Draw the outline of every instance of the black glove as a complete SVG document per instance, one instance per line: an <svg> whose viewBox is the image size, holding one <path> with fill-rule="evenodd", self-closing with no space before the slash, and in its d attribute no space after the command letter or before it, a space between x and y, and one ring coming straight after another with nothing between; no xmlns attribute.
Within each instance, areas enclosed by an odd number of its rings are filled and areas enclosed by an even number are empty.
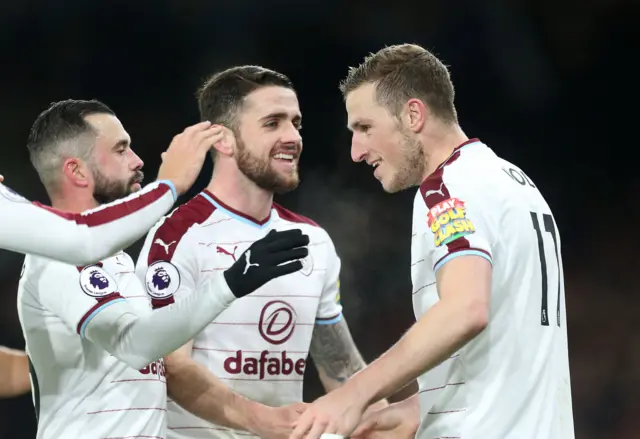
<svg viewBox="0 0 640 439"><path fill-rule="evenodd" d="M224 272L225 279L229 288L237 298L243 297L259 288L271 280L281 276L299 271L302 267L302 263L299 259L305 258L308 254L309 237L305 235L298 228L293 230L279 231L272 230L263 238L253 243L237 260L233 265Z"/></svg>

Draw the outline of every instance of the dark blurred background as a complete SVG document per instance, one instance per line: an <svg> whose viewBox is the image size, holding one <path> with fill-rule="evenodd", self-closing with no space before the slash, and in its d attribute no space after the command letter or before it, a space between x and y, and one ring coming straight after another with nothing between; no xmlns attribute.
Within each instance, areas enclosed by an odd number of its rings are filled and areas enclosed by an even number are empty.
<svg viewBox="0 0 640 439"><path fill-rule="evenodd" d="M367 361L384 352L414 321L411 305L409 259L413 191L393 196L385 195L366 166L351 164L345 112L337 86L351 65L357 65L367 53L395 43L415 42L435 51L451 68L461 125L470 137L478 137L502 156L520 166L535 181L551 206L562 234L576 438L584 439L640 439L640 404L634 393L640 390L640 341L638 281L639 207L636 197L640 182L634 158L637 72L631 66L639 52L637 0L566 0L348 1L322 0L257 2L248 0L60 1L9 0L0 2L0 123L2 158L0 169L8 185L33 200L49 202L23 147L32 121L50 102L67 98L97 98L112 106L133 138L133 148L146 161L147 181L154 179L160 154L174 135L199 118L193 94L207 74L237 64L259 64L287 73L297 86L304 118L301 188L278 200L286 206L316 220L329 231L343 260L342 301L354 336ZM1 251L0 262L0 345L24 348L15 305L16 287L23 257ZM0 402L0 438L34 438L36 425L30 396ZM304 396L310 401L322 392L311 366ZM209 163L190 196L204 187L212 170ZM135 260L140 243L129 249Z"/></svg>

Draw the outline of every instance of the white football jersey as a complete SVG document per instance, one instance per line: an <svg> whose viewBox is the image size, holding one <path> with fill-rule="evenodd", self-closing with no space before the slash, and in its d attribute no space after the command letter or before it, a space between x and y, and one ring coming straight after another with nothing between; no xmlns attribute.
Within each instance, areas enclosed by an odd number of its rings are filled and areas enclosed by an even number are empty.
<svg viewBox="0 0 640 439"><path fill-rule="evenodd" d="M136 269L138 276L145 281L154 309L181 300L174 294L190 294L202 280L230 267L249 246L273 229L280 230L299 228L310 237L309 252L301 271L275 279L243 298L236 300L194 339L192 358L205 366L234 391L260 403L276 406L302 401L303 375L314 325L337 323L341 318L342 307L339 303L339 280L340 262L332 242L327 233L313 222L274 204L269 217L258 222L225 205L207 190L181 206L150 232L140 255ZM168 402L168 438L248 438L248 434L213 425L189 413L173 402Z"/></svg>
<svg viewBox="0 0 640 439"><path fill-rule="evenodd" d="M80 268L36 256L27 255L19 285L18 310L30 363L33 396L38 422L37 439L85 438L94 439L134 437L165 438L166 428L166 385L163 359L159 360L140 370L134 370L85 337L85 331L91 321L98 313L116 312L118 302L125 302L140 315L151 312L149 301L143 286L135 275L133 261L126 253L121 252L96 264Z"/></svg>
<svg viewBox="0 0 640 439"><path fill-rule="evenodd" d="M17 252L42 256L73 264L88 264L109 256L127 247L142 236L164 215L172 208L177 195L175 189L170 181L158 181L129 196L79 214L63 212L36 203L32 203L0 183L0 248Z"/></svg>
<svg viewBox="0 0 640 439"><path fill-rule="evenodd" d="M574 435L560 237L550 208L532 181L517 167L502 159L476 138L458 147L438 169L423 182L414 202L412 245L412 275L414 312L418 319L439 300L436 285L436 271L455 257L469 255L483 257L492 263L492 283L489 324L483 332L442 364L419 378L421 418L417 439L430 439L444 437L471 439L573 439Z"/></svg>

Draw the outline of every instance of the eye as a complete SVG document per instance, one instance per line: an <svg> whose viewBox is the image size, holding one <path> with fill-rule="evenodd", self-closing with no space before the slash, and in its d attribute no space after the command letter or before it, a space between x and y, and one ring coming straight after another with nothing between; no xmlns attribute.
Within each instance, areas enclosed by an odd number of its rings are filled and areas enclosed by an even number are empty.
<svg viewBox="0 0 640 439"><path fill-rule="evenodd" d="M271 128L277 128L278 126L278 121L276 120L270 120L272 121L267 121L264 125L264 127Z"/></svg>
<svg viewBox="0 0 640 439"><path fill-rule="evenodd" d="M361 132L366 133L370 130L371 126L369 125L364 124L359 126Z"/></svg>

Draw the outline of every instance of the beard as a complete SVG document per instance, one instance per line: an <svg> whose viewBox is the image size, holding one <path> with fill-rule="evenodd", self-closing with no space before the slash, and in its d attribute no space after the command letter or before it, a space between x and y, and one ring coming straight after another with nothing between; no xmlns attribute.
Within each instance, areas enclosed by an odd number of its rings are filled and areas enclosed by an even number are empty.
<svg viewBox="0 0 640 439"><path fill-rule="evenodd" d="M409 188L421 184L424 175L425 165L425 156L422 141L414 139L404 130L401 133L402 139L400 145L400 149L402 156L402 161L395 174L384 189L389 193L395 193Z"/></svg>
<svg viewBox="0 0 640 439"><path fill-rule="evenodd" d="M95 184L93 194L94 199L100 204L106 204L125 197L134 192L133 186L135 183L139 183L143 180L144 174L138 169L131 178L125 181L110 180L110 179L97 169L93 169L93 175Z"/></svg>
<svg viewBox="0 0 640 439"><path fill-rule="evenodd" d="M299 178L297 169L290 174L284 175L271 166L270 158L264 160L253 155L246 147L243 141L237 135L236 140L236 162L239 170L249 179L259 187L267 191L279 194L286 193L295 189L299 183Z"/></svg>

